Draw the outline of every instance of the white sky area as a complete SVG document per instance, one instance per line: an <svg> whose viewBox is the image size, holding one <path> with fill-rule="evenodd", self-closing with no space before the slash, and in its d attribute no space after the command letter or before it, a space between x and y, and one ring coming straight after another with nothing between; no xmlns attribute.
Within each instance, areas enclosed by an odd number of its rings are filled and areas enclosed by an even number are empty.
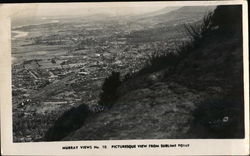
<svg viewBox="0 0 250 156"><path fill-rule="evenodd" d="M166 7L173 8L169 4L162 2L117 2L101 3L103 2L95 3L90 2L88 3L55 3L45 4L47 3L41 4L13 4L11 7L12 16L18 17L39 16L56 16L75 15L79 15L83 16L86 15L86 16L98 14L105 14L118 16L129 15L135 15L148 13L156 11Z"/></svg>

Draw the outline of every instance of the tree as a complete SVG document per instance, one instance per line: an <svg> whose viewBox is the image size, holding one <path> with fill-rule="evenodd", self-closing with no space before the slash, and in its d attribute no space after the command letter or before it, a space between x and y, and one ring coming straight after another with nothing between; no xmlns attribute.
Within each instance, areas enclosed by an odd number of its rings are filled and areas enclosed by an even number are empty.
<svg viewBox="0 0 250 156"><path fill-rule="evenodd" d="M52 58L51 61L52 64L56 64L56 62L54 58Z"/></svg>
<svg viewBox="0 0 250 156"><path fill-rule="evenodd" d="M106 108L111 108L114 103L118 97L117 90L121 83L120 78L120 73L118 72L112 72L112 74L108 77L106 78L102 87L102 93L100 95L99 105L104 106Z"/></svg>

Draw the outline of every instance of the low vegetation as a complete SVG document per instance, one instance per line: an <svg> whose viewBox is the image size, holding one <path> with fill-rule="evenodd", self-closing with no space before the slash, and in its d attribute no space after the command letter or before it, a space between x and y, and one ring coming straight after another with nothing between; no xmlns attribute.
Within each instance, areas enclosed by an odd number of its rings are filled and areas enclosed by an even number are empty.
<svg viewBox="0 0 250 156"><path fill-rule="evenodd" d="M118 72L112 72L112 74L108 77L105 80L102 87L102 93L100 95L99 105L104 107L105 108L111 108L114 103L118 97L117 92L117 88L120 86L121 82L120 77L120 73Z"/></svg>
<svg viewBox="0 0 250 156"><path fill-rule="evenodd" d="M66 136L70 133L79 128L80 128L86 119L91 113L88 106L84 104L81 105L75 108L73 108L67 111L58 119L56 121L53 126L49 129L45 135L45 140L48 141L55 141L60 140Z"/></svg>
<svg viewBox="0 0 250 156"><path fill-rule="evenodd" d="M189 25L185 24L185 29L190 37L191 38L191 42L194 46L198 46L202 39L205 37L211 32L213 24L212 26L212 23L213 13L211 12L204 16L204 17L202 21L202 23L197 25L198 24Z"/></svg>
<svg viewBox="0 0 250 156"><path fill-rule="evenodd" d="M13 117L13 134L14 132L13 141L16 142L29 142L33 140L36 141L41 141L44 136L44 135L48 129L48 127L52 126L56 118L55 118L57 114L56 113L52 113L48 115L38 114L29 114L27 115L23 113L16 113ZM33 115L37 117L33 118ZM31 133L32 131L36 133Z"/></svg>

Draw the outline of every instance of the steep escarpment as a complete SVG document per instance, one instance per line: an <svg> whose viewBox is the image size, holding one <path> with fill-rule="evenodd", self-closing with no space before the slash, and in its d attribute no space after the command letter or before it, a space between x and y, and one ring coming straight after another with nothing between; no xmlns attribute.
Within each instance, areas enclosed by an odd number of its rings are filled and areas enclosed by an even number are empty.
<svg viewBox="0 0 250 156"><path fill-rule="evenodd" d="M104 82L105 86L112 86L112 84L119 84L112 87L103 87L100 104L104 110L88 117L80 128L66 136L63 140L105 140L128 139L162 139L185 138L240 138L244 137L244 123L243 84L242 37L241 10L241 6L218 6L214 12L205 17L201 25L196 26L190 25L186 25L186 29L190 36L190 41L185 43L177 48L175 53L169 53L164 51L155 53L149 58L149 62L139 71L133 73L129 73L125 78L120 78L120 74L113 74ZM223 21L219 20L223 17Z"/></svg>
<svg viewBox="0 0 250 156"><path fill-rule="evenodd" d="M65 138L64 140L98 140L121 139L157 139L164 138L168 139L173 138L194 138L221 137L212 131L201 126L200 129L204 132L196 133L191 133L194 129L193 125L194 119L193 113L203 101L209 101L210 99L225 98L231 97L232 101L242 101L240 97L242 86L240 81L241 75L242 64L240 60L242 49L240 42L236 39L229 39L219 42L217 38L212 42L202 46L197 50L203 58L195 59L195 56L190 56L177 66L178 73L170 75L164 70L136 77L125 82L119 87L119 97L111 109L102 112L86 123L82 127ZM231 114L225 110L225 114L221 114L221 117L212 116L207 119L207 123L216 121ZM242 125L236 125L237 129L232 137L237 137L242 136L241 131ZM236 59L235 63L225 64L228 59ZM242 103L238 102L239 104L238 109L242 109ZM235 116L239 116L240 112L236 112Z"/></svg>

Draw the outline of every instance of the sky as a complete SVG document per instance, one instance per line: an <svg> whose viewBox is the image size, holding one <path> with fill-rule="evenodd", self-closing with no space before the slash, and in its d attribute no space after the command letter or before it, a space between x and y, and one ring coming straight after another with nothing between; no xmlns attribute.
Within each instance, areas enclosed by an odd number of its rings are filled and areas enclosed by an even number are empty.
<svg viewBox="0 0 250 156"><path fill-rule="evenodd" d="M112 2L108 3L101 3L103 2L95 3L90 2L86 3L66 3L42 4L14 4L10 7L12 7L11 12L12 16L18 17L37 16L57 16L76 15L87 16L97 14L104 14L120 16L127 15L135 15L148 13L156 11L164 8L169 7L169 4L160 2L142 2L138 3L134 2L120 2L116 3Z"/></svg>

